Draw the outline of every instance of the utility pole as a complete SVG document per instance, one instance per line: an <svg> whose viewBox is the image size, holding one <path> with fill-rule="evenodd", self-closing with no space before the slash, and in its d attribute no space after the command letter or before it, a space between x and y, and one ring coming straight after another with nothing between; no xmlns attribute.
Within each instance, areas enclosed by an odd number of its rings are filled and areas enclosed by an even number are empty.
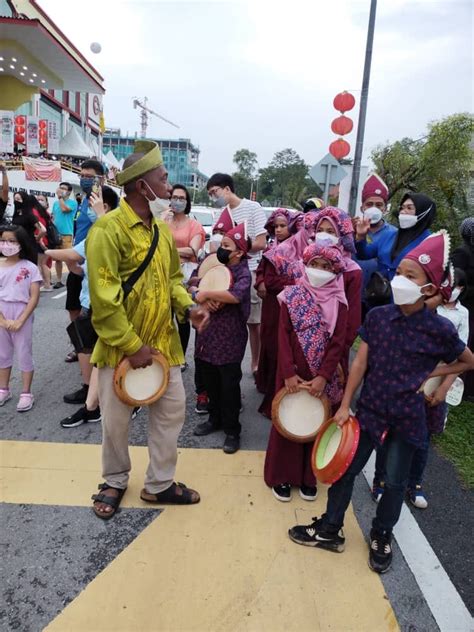
<svg viewBox="0 0 474 632"><path fill-rule="evenodd" d="M355 152L349 202L349 213L352 217L355 215L358 192L364 139L369 86L373 46L377 0L371 0L365 59L362 87Z"/></svg>

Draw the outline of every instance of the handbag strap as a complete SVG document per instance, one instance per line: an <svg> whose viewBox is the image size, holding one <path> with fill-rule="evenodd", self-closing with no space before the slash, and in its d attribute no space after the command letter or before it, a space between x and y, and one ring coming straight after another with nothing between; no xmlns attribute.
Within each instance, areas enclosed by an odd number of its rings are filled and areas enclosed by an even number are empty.
<svg viewBox="0 0 474 632"><path fill-rule="evenodd" d="M159 231L156 223L153 227L153 236L149 251L144 259L140 265L130 276L127 280L122 283L122 287L124 295L123 300L125 300L131 291L133 287L145 270L150 262L156 250L158 244L159 238Z"/></svg>

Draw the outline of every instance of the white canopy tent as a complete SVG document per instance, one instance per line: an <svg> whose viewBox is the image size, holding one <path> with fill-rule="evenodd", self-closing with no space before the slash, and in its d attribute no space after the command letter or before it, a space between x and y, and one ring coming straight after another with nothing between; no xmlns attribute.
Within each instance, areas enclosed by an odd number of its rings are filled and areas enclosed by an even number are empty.
<svg viewBox="0 0 474 632"><path fill-rule="evenodd" d="M95 137L91 136L88 144L94 156L98 158L100 153L99 146Z"/></svg>
<svg viewBox="0 0 474 632"><path fill-rule="evenodd" d="M94 155L91 149L82 138L75 127L71 127L68 133L60 140L59 147L59 153L66 156L85 158L89 158Z"/></svg>
<svg viewBox="0 0 474 632"><path fill-rule="evenodd" d="M122 168L121 167L120 163L115 156L111 150L108 153L104 154L104 160L110 167L114 167L118 169Z"/></svg>

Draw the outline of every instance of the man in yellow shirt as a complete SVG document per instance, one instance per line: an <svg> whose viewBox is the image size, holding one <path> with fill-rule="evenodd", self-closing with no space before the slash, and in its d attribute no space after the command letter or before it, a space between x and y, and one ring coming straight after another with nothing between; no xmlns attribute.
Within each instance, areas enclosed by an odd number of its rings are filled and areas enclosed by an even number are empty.
<svg viewBox="0 0 474 632"><path fill-rule="evenodd" d="M93 327L99 336L91 360L99 368L99 395L103 427L102 460L104 483L99 485L100 493L93 496L95 514L102 519L109 519L115 514L127 487L131 466L128 447L128 431L132 408L121 401L116 394L113 385L114 369L123 357L127 356L134 370L151 365L154 351L159 350L166 358L170 366L169 385L164 395L149 407L148 445L150 460L141 497L145 501L160 504L192 504L200 501L199 493L174 480L177 458L177 440L185 417L185 396L180 367L184 360L179 338L172 320L173 312L180 323L188 319L200 331L208 324L209 316L207 310L195 306L183 284L179 256L168 226L156 217L169 197L171 189L158 145L149 141L137 141L134 153L125 160L123 171L117 176L118 183L124 186L125 199L121 199L119 207L98 220L89 232L86 245ZM122 285L147 257L155 230L159 231L158 245L148 265L124 301Z"/></svg>

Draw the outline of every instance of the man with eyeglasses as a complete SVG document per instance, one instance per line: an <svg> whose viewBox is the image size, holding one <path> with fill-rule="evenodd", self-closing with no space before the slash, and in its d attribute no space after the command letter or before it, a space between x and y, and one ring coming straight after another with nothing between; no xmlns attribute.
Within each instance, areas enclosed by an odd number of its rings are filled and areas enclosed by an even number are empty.
<svg viewBox="0 0 474 632"><path fill-rule="evenodd" d="M228 207L236 225L247 223L247 233L253 244L248 254L249 259L248 264L252 275L251 298L251 312L247 322L251 352L251 366L252 372L255 378L258 366L260 343L261 300L258 296L255 288L256 272L262 253L266 246L266 231L265 226L267 219L265 214L259 203L244 198L242 199L235 194L234 182L231 176L223 173L216 173L207 181L207 190L209 197L216 207L221 208Z"/></svg>

